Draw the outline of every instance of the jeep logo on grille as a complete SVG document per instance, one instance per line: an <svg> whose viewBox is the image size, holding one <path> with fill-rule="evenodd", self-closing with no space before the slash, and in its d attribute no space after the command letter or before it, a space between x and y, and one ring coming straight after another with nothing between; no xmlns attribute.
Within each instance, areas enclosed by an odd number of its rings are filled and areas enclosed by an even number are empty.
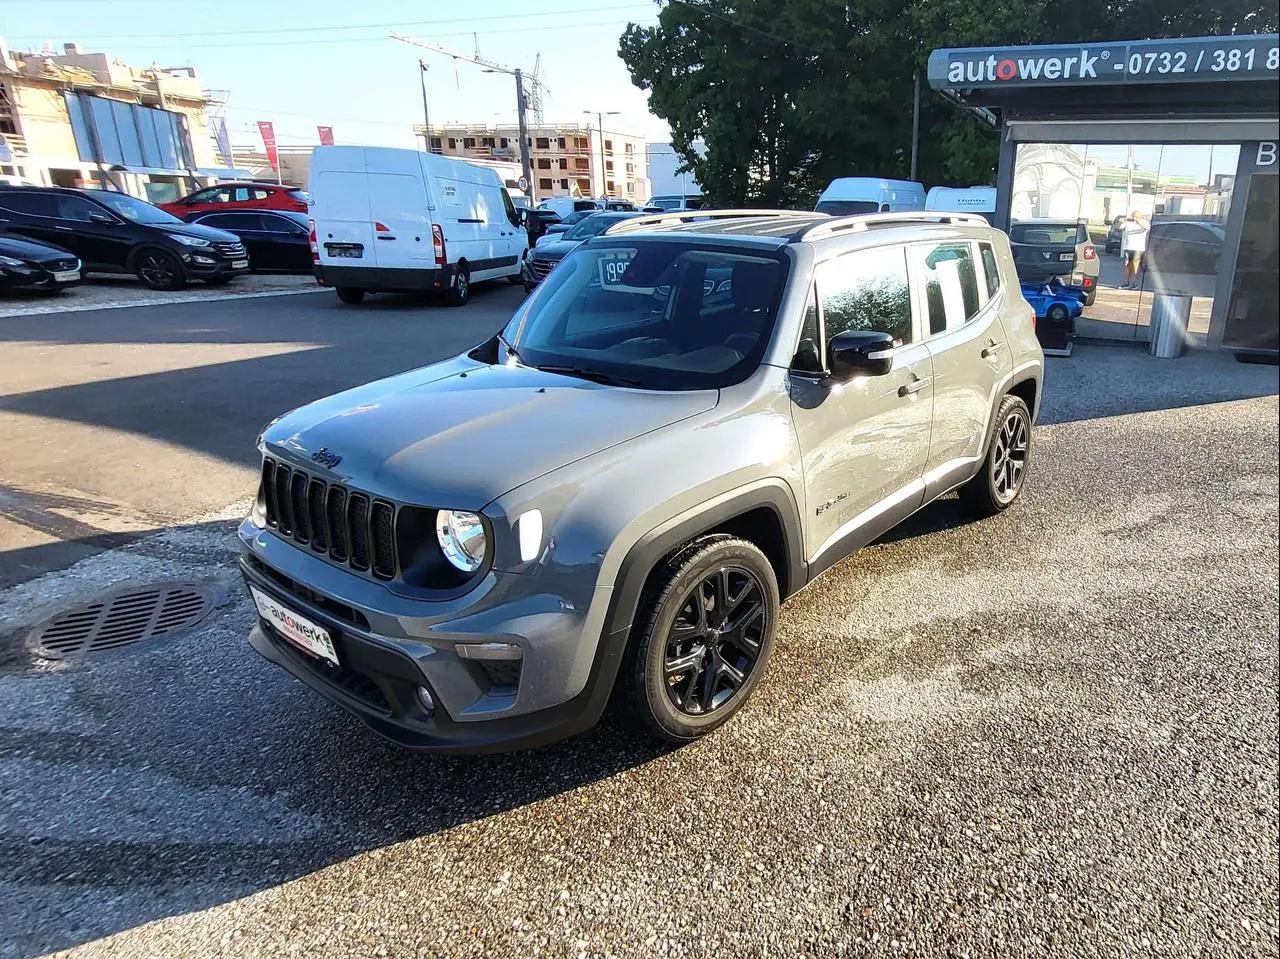
<svg viewBox="0 0 1280 959"><path fill-rule="evenodd" d="M331 469L337 466L342 461L342 456L331 451L327 448L321 448L311 454L311 459L315 462L323 467Z"/></svg>

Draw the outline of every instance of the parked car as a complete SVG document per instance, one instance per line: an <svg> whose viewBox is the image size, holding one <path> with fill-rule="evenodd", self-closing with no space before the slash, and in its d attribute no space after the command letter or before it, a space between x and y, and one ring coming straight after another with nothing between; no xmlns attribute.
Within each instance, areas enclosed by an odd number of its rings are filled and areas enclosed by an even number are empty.
<svg viewBox="0 0 1280 959"><path fill-rule="evenodd" d="M593 212L603 209L598 201L589 198L565 196L553 196L540 201L535 208L539 211L552 211L561 219L576 211L584 211Z"/></svg>
<svg viewBox="0 0 1280 959"><path fill-rule="evenodd" d="M584 241L601 233L621 221L642 215L638 213L600 211L588 216L565 232L556 236L544 236L535 246L527 251L522 263L522 280L526 293L530 291L571 251Z"/></svg>
<svg viewBox="0 0 1280 959"><path fill-rule="evenodd" d="M1108 254L1114 253L1119 254L1122 250L1123 238L1128 217L1122 214L1114 217L1109 226L1104 244L1104 251Z"/></svg>
<svg viewBox="0 0 1280 959"><path fill-rule="evenodd" d="M178 200L157 205L183 219L192 213L217 210L271 209L307 213L309 197L305 191L293 187L267 183L248 182L244 183L226 183L200 190Z"/></svg>
<svg viewBox="0 0 1280 959"><path fill-rule="evenodd" d="M693 210L700 210L703 206L703 197L699 194L690 194L688 195L660 195L651 197L643 209L644 212L669 212Z"/></svg>
<svg viewBox="0 0 1280 959"><path fill-rule="evenodd" d="M249 270L249 259L244 246L236 235L198 224L187 224L154 205L120 192L50 187L0 187L0 215L9 219L11 233L66 249L80 258L85 273L135 274L147 287L158 290L179 290L190 280L202 280L212 285L226 283Z"/></svg>
<svg viewBox="0 0 1280 959"><path fill-rule="evenodd" d="M815 210L835 216L866 214L877 212L907 212L925 209L926 195L924 187L919 182L869 177L842 177L832 181L819 197Z"/></svg>
<svg viewBox="0 0 1280 959"><path fill-rule="evenodd" d="M234 212L210 212L191 214L186 222L203 224L236 235L246 247L253 272L278 272L308 274L314 272L310 241L310 220L306 214L289 211L262 210Z"/></svg>
<svg viewBox="0 0 1280 959"><path fill-rule="evenodd" d="M8 223L0 219L0 289L36 289L50 291L58 291L77 285L82 277L80 260L70 251L54 246L5 234Z"/></svg>
<svg viewBox="0 0 1280 959"><path fill-rule="evenodd" d="M1018 221L1011 224L1008 233L1021 280L1032 284L1046 282L1053 277L1062 277L1064 283L1077 287L1085 294L1085 306L1092 305L1096 296L1100 262L1086 223L1082 221L1038 218Z"/></svg>
<svg viewBox="0 0 1280 959"><path fill-rule="evenodd" d="M1152 223L1143 263L1143 269L1171 274L1205 275L1218 273L1225 234L1224 229L1216 223L1201 221L1163 221Z"/></svg>
<svg viewBox="0 0 1280 959"><path fill-rule="evenodd" d="M600 211L587 209L574 211L561 219L546 223L543 233L544 236L564 233L582 220ZM553 211L539 211L549 213Z"/></svg>
<svg viewBox="0 0 1280 959"><path fill-rule="evenodd" d="M989 186L973 186L965 188L939 187L929 188L925 198L924 210L936 212L953 212L974 213L980 215L989 222L993 222L995 213L997 194L996 188Z"/></svg>
<svg viewBox="0 0 1280 959"><path fill-rule="evenodd" d="M701 222L665 225L670 216L615 221L610 230L577 246L496 336L451 359L311 403L274 420L258 437L263 469L256 503L240 527L241 569L258 612L248 640L259 653L399 745L416 750L489 751L537 746L590 728L611 700L638 724L666 742L685 744L731 719L762 679L779 626L780 604L844 557L952 489L979 516L1001 512L1018 501L1033 456L1032 428L1043 392L1043 358L1005 236L975 215L851 230L852 222L802 212L716 211Z"/></svg>
<svg viewBox="0 0 1280 959"><path fill-rule="evenodd" d="M553 227L563 222L559 213L554 210L546 209L534 209L521 212L522 218L528 240L528 245L532 246L540 241L551 231ZM598 211L593 208L582 211L585 216Z"/></svg>
<svg viewBox="0 0 1280 959"><path fill-rule="evenodd" d="M316 228L316 275L322 284L334 287L341 302L358 305L368 292L439 291L452 306L468 303L474 282L505 278L520 283L521 256L528 243L522 219L496 171L451 158L409 149L351 146L320 146L313 150L310 169L311 215Z"/></svg>

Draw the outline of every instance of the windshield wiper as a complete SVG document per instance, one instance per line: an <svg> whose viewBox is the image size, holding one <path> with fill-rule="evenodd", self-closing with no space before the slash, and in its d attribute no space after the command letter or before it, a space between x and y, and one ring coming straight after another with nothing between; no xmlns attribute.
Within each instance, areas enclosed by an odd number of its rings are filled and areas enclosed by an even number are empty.
<svg viewBox="0 0 1280 959"><path fill-rule="evenodd" d="M641 380L620 376L600 371L565 365L539 365L534 368L544 372L561 374L576 377L606 385L637 387L641 386Z"/></svg>
<svg viewBox="0 0 1280 959"><path fill-rule="evenodd" d="M525 365L519 353L513 345L508 341L503 333L499 331L497 338L502 346L505 348L509 355L515 358L517 362Z"/></svg>

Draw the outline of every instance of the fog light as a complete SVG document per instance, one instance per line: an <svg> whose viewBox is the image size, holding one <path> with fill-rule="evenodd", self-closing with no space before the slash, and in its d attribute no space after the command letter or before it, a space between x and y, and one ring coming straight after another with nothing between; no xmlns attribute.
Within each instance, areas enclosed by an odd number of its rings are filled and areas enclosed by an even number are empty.
<svg viewBox="0 0 1280 959"><path fill-rule="evenodd" d="M416 691L418 701L425 714L429 717L434 713L435 706L433 698L427 688L419 686Z"/></svg>

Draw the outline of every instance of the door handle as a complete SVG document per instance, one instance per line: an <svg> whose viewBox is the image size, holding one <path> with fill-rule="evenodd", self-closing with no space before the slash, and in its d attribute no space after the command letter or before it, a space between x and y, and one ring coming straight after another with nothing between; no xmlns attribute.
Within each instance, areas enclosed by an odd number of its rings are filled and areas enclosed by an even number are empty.
<svg viewBox="0 0 1280 959"><path fill-rule="evenodd" d="M376 237L378 240L389 241L393 241L397 238L395 236L383 235L379 235Z"/></svg>
<svg viewBox="0 0 1280 959"><path fill-rule="evenodd" d="M56 230L69 231L67 232L73 231L73 227L65 225L55 225Z"/></svg>
<svg viewBox="0 0 1280 959"><path fill-rule="evenodd" d="M901 386L898 391L899 397L906 397L922 390L931 382L931 378L922 378Z"/></svg>
<svg viewBox="0 0 1280 959"><path fill-rule="evenodd" d="M996 357L1001 352L1003 345L993 340L980 352L983 359Z"/></svg>

